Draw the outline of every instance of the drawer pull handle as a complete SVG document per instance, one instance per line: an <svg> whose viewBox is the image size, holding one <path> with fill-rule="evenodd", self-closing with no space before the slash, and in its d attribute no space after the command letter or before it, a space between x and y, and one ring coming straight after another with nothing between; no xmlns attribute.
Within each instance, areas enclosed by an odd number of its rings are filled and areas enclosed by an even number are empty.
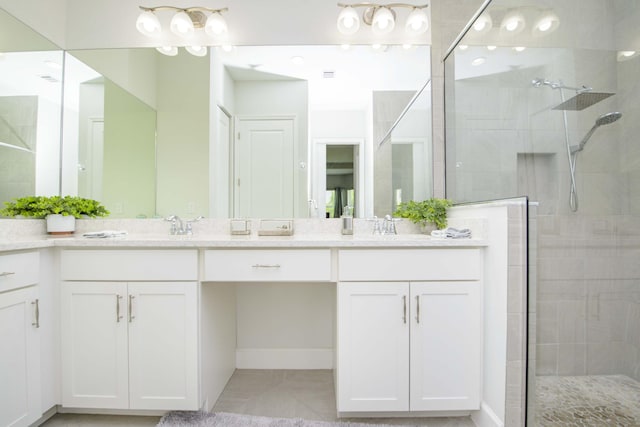
<svg viewBox="0 0 640 427"><path fill-rule="evenodd" d="M274 269L282 267L278 264L255 264L251 266L253 267L251 268L268 268L266 269L274 268Z"/></svg>
<svg viewBox="0 0 640 427"><path fill-rule="evenodd" d="M39 317L40 317L39 308L39 299L34 299L36 300L30 303L34 306L34 313L35 319L33 323L32 321L32 325L36 328L40 328Z"/></svg>
<svg viewBox="0 0 640 427"><path fill-rule="evenodd" d="M418 294L416 297L416 321L419 325L420 321L420 297Z"/></svg>
<svg viewBox="0 0 640 427"><path fill-rule="evenodd" d="M16 274L15 272L2 272L1 274L0 272L0 277L5 277L10 276Z"/></svg>
<svg viewBox="0 0 640 427"><path fill-rule="evenodd" d="M406 324L407 322L407 297L405 294L403 297L403 323Z"/></svg>
<svg viewBox="0 0 640 427"><path fill-rule="evenodd" d="M133 295L129 295L128 305L129 319L129 323L131 323L135 318L135 316L133 314L133 299L136 297Z"/></svg>
<svg viewBox="0 0 640 427"><path fill-rule="evenodd" d="M122 296L117 294L116 297L116 321L118 324L123 317L120 313L120 301L122 298Z"/></svg>

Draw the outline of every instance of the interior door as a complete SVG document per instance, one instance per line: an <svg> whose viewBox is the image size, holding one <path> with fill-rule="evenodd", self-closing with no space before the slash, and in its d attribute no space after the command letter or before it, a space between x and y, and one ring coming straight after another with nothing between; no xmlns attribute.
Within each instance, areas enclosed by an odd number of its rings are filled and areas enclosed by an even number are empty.
<svg viewBox="0 0 640 427"><path fill-rule="evenodd" d="M236 124L234 186L234 213L236 217L281 218L294 217L295 196L294 178L296 170L294 156L294 118L278 118L250 119L238 118Z"/></svg>
<svg viewBox="0 0 640 427"><path fill-rule="evenodd" d="M210 186L211 191L209 212L211 217L220 218L226 218L232 216L231 206L231 198L232 194L230 189L231 169L230 156L231 146L231 128L230 117L226 111L219 107L216 111L217 135L217 143L211 147L211 154L210 163L212 166L210 174L211 181Z"/></svg>

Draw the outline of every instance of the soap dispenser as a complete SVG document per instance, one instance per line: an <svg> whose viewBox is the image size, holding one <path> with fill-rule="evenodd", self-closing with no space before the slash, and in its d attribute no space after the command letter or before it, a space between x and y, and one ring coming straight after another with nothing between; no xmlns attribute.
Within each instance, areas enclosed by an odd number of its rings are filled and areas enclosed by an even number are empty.
<svg viewBox="0 0 640 427"><path fill-rule="evenodd" d="M342 224L342 235L353 235L353 207L348 205L343 207Z"/></svg>

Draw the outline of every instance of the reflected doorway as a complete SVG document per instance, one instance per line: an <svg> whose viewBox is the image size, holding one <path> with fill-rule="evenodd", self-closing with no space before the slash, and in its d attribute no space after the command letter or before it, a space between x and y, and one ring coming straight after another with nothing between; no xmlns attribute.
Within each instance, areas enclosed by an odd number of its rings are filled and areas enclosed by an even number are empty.
<svg viewBox="0 0 640 427"><path fill-rule="evenodd" d="M314 139L314 152L312 186L312 196L309 201L309 216L319 218L339 218L342 214L345 206L352 206L354 217L362 217L364 202L364 192L362 186L364 179L363 173L364 169L362 151L364 140L360 139L346 138L348 139Z"/></svg>

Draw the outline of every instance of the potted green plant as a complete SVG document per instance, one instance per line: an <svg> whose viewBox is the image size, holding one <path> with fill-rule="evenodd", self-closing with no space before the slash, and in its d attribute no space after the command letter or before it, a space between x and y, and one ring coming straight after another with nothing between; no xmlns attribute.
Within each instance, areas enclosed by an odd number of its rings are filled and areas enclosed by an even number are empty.
<svg viewBox="0 0 640 427"><path fill-rule="evenodd" d="M5 208L0 211L0 216L13 217L34 218L47 220L47 232L51 234L72 234L75 230L75 219L80 218L84 216L89 217L105 216L109 214L105 207L95 200L72 196L26 196L9 202L5 202Z"/></svg>
<svg viewBox="0 0 640 427"><path fill-rule="evenodd" d="M429 225L432 225L431 228L444 229L447 225L447 208L452 206L452 202L447 199L431 198L423 201L417 201L411 200L407 202L400 203L394 214L395 217L406 218L415 223L420 225L424 233L429 231Z"/></svg>

